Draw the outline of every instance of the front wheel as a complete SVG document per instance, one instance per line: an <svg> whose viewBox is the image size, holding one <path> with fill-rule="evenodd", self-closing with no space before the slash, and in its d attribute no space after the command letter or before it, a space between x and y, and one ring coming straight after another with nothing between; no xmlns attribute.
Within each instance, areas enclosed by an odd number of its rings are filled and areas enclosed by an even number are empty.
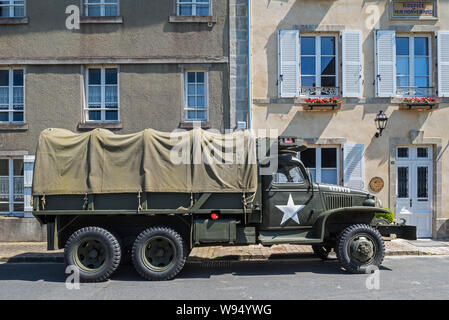
<svg viewBox="0 0 449 320"><path fill-rule="evenodd" d="M341 266L350 273L368 273L372 267L379 267L384 259L385 253L385 246L381 235L378 230L368 225L362 224L355 224L357 225L352 225L343 230L339 237L336 249L337 257Z"/></svg>
<svg viewBox="0 0 449 320"><path fill-rule="evenodd" d="M133 246L132 253L132 259L135 268L141 276L149 280L169 280L175 277L183 268L187 257L187 252L184 241L178 232L168 227L154 227L145 230L138 236Z"/></svg>
<svg viewBox="0 0 449 320"><path fill-rule="evenodd" d="M109 279L119 266L121 258L121 248L118 240L112 233L104 229L97 227L85 227L73 233L67 241L64 249L65 261L68 266L74 266L79 272L81 282L100 282Z"/></svg>

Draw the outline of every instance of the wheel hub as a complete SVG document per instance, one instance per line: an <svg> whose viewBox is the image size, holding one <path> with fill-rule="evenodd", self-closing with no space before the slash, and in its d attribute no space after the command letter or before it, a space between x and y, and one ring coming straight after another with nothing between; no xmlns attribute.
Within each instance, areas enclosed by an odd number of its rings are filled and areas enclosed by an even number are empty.
<svg viewBox="0 0 449 320"><path fill-rule="evenodd" d="M374 255L374 246L372 242L373 241L371 241L365 237L359 237L352 242L351 247L351 255L357 260L363 263L364 263L370 260Z"/></svg>
<svg viewBox="0 0 449 320"><path fill-rule="evenodd" d="M148 240L147 244L143 248L142 254L143 262L151 269L155 271L163 271L168 269L172 264L174 260L175 254L175 250L174 245L169 239L162 237L155 237Z"/></svg>

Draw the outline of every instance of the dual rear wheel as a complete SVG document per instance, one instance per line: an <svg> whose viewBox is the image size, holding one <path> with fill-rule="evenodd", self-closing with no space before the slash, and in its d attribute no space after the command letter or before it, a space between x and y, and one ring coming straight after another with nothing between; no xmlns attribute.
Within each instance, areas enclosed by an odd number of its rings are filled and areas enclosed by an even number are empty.
<svg viewBox="0 0 449 320"><path fill-rule="evenodd" d="M96 227L86 227L75 232L68 240L65 247L65 254L66 264L74 267L78 271L81 282L100 282L109 279L119 266L122 258L122 252L119 239L112 233L102 228ZM135 240L132 250L132 260L135 268L140 275L146 279L151 280L168 280L174 278L182 269L185 263L187 255L187 251L184 240L179 233L172 229L167 227L153 227L143 231Z"/></svg>

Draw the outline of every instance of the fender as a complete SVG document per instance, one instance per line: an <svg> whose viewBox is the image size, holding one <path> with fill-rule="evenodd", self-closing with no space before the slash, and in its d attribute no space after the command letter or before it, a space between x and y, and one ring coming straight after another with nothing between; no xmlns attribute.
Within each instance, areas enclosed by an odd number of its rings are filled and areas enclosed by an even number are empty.
<svg viewBox="0 0 449 320"><path fill-rule="evenodd" d="M329 217L337 215L342 216L349 213L354 214L372 215L373 217L377 213L389 213L389 211L382 208L371 207L363 206L356 206L354 207L347 207L335 209L330 210L322 212L318 217L314 225L317 231L317 235L319 235L322 241L324 241L325 229L326 224Z"/></svg>

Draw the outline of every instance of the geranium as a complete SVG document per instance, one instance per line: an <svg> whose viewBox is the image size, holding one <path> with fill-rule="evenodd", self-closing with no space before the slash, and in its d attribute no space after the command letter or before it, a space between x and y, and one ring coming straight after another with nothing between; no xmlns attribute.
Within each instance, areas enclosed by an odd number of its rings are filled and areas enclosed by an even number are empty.
<svg viewBox="0 0 449 320"><path fill-rule="evenodd" d="M413 98L405 98L403 102L406 103L423 104L431 104L439 102L435 99L430 97L421 98L415 97L411 97Z"/></svg>
<svg viewBox="0 0 449 320"><path fill-rule="evenodd" d="M330 97L332 98L309 98L305 99L305 102L311 104L334 104L341 103L342 100L338 98L334 97Z"/></svg>

